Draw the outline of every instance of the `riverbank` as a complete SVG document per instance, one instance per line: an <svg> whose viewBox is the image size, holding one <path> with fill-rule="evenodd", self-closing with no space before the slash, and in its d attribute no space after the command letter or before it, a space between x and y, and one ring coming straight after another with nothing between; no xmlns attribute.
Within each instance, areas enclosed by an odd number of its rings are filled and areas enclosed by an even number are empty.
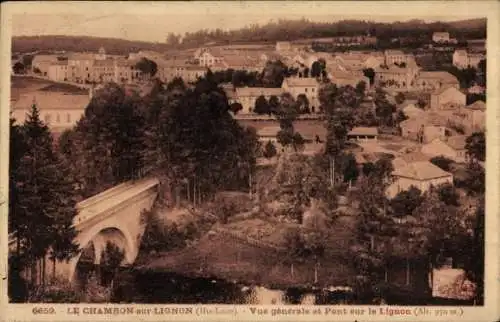
<svg viewBox="0 0 500 322"><path fill-rule="evenodd" d="M283 237L287 230L282 226L253 219L238 223L240 227L259 226L260 229L257 234L260 238L252 238L252 233L248 231L244 234L238 231L234 222L214 230L200 239L196 244L181 250L151 254L143 254L138 260L135 269L142 272L171 272L193 277L216 278L248 284L263 285L280 288L295 287L308 287L315 286L323 288L334 286L353 286L355 273L348 263L348 248L323 262L319 261L319 266L314 260L290 260L287 256L287 250Z"/></svg>

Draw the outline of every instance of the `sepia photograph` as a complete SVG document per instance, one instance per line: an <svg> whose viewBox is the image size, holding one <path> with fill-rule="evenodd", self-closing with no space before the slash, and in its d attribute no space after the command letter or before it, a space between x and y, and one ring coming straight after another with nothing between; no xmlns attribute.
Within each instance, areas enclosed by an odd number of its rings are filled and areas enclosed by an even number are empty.
<svg viewBox="0 0 500 322"><path fill-rule="evenodd" d="M411 14L390 16L342 15L342 11L311 10L258 10L259 4L237 4L232 12L214 10L223 3L198 8L195 3L178 2L183 11L167 10L162 14L100 12L98 8L66 13L20 13L11 16L9 107L2 107L2 117L9 117L9 148L2 151L2 166L8 164L8 203L8 269L6 287L9 303L57 303L289 305L312 305L485 306L485 226L490 214L486 214L487 92L487 16L467 15L420 16Z"/></svg>

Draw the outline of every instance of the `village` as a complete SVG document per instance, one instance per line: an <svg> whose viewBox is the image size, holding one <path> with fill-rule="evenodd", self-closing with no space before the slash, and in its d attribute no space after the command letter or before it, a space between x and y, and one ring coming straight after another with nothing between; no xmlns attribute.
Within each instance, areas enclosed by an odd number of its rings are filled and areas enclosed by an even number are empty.
<svg viewBox="0 0 500 322"><path fill-rule="evenodd" d="M173 271L243 281L256 284L303 287L345 284L340 276L349 275L344 252L357 226L348 214L360 211L366 186L378 172L384 173L385 162L389 160L390 173L377 179L388 203L380 202L384 213L399 202L403 204L415 196L433 196L437 188L461 200L459 204L451 203L459 218L455 218L463 228L483 208L484 181L473 188L470 184L472 171L484 175L485 161L484 151L476 146L484 144L487 120L486 101L486 41L482 39L457 40L448 31L436 31L420 48L378 48L378 38L370 34L280 41L264 44L204 45L199 47L161 52L142 50L124 55L108 54L104 45L93 52L14 53L12 61L11 117L21 124L29 119L34 106L56 140L80 126L81 120L88 117L88 106L99 102L101 95L114 86L122 87L127 96L146 99L159 87L170 94L178 86L183 91L196 93L204 80L213 81L225 96L223 100L233 120L242 127L255 130L259 148L256 154L256 170L247 173L248 190L238 192L249 196L242 211L236 206L217 208L225 217L209 228L196 245L163 257L156 255L162 251L148 249L147 258L141 256L138 266L165 271L165 267ZM300 220L291 220L289 214L276 216L285 202L272 194L286 194L300 183L281 178L289 172L304 175L299 163L312 164L327 154L329 164L318 180L329 187L326 192L308 191L310 200L331 198L318 194L335 192L335 205L327 209L337 235L330 240L332 264L324 260L320 269L317 249L312 249L305 262L273 266L267 262L258 263L271 271L266 278L242 258L248 246L287 253L284 227L315 229L327 220L317 214L313 200L300 205ZM386 265L380 279L416 289L429 282L434 297L471 300L471 279L465 276L464 259L440 253L441 267L429 269L436 274L434 280L426 281L428 268L411 259ZM176 208L186 209L187 217L202 213L204 204L196 176L188 178L182 207L177 197L171 197ZM438 277L461 280L462 295L450 295L453 291L440 288ZM421 208L414 207L405 214L395 214L394 224L405 228L416 220L409 214ZM246 246L236 252L227 240L240 242ZM293 106L294 116L288 119L283 106ZM446 58L439 65L432 60L437 56ZM224 255L214 255L214 249L224 249ZM156 278L142 283L152 288ZM347 128L345 135L336 133L337 128ZM330 101L342 102L343 106L329 105ZM325 271L339 270L338 277ZM376 243L371 236L371 252ZM270 256L265 250L261 257ZM312 274L307 267L315 267Z"/></svg>

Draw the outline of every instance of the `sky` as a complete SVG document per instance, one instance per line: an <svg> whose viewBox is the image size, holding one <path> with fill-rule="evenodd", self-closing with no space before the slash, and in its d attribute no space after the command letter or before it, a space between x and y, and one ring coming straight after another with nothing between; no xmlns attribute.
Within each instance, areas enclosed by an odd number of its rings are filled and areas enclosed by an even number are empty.
<svg viewBox="0 0 500 322"><path fill-rule="evenodd" d="M95 3L91 4L84 2L62 3L32 3L28 6L22 5L12 5L11 28L13 36L28 35L80 35L160 42L164 42L169 32L182 34L203 29L214 29L219 28L224 30L241 28L253 24L263 24L281 19L299 19L304 18L314 21L325 21L330 22L345 19L354 19L387 22L417 19L428 21L448 21L484 17L484 15L475 13L469 5L457 6L444 17L429 17L429 3L411 8L407 1L405 7L394 2L386 4L382 11L372 2L357 2L356 6L351 3L329 2L237 2L225 3L203 2L204 3L187 2L161 3L163 2ZM444 12L437 7L433 12Z"/></svg>

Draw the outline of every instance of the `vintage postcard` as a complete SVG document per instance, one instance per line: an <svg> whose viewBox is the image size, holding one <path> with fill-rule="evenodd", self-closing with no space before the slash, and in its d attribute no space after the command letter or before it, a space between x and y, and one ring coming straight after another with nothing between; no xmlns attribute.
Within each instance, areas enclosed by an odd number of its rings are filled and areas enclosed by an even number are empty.
<svg viewBox="0 0 500 322"><path fill-rule="evenodd" d="M496 1L286 2L231 1L217 2L4 2L1 12L1 187L0 321L206 321L499 321L499 229L499 88L498 69L500 4Z"/></svg>

